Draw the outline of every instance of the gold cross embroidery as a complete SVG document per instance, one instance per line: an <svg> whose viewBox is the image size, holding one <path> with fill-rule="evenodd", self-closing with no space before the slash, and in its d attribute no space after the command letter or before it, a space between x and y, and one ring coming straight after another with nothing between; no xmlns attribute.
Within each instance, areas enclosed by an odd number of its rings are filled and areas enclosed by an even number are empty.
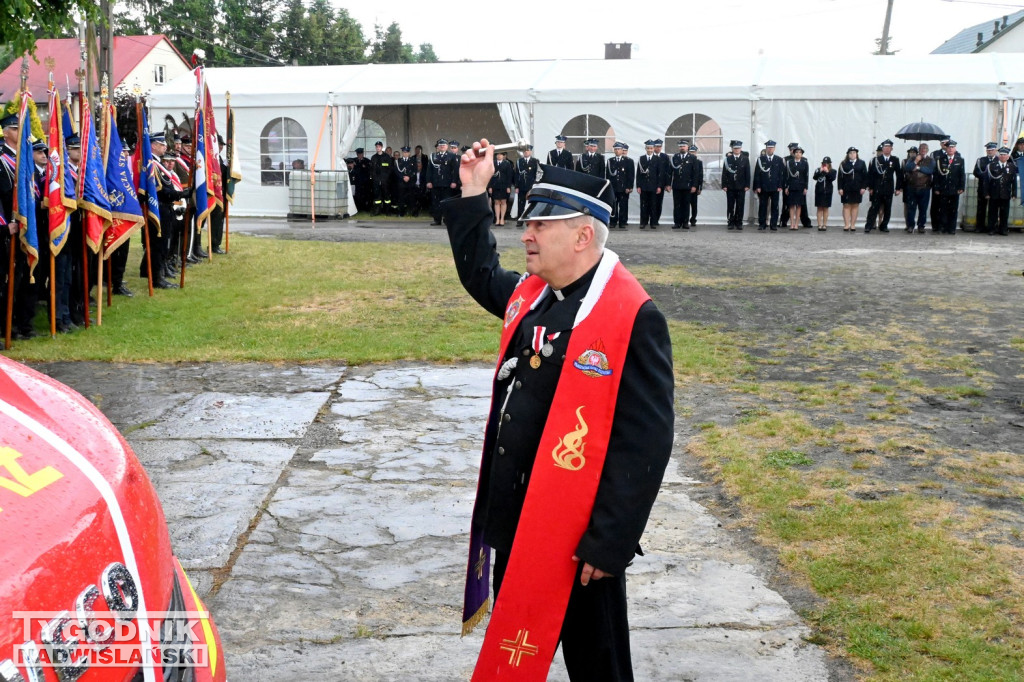
<svg viewBox="0 0 1024 682"><path fill-rule="evenodd" d="M527 643L528 634L528 630L520 629L515 640L503 639L499 649L510 652L509 664L517 668L520 664L522 655L535 656L539 650L538 646Z"/></svg>
<svg viewBox="0 0 1024 682"><path fill-rule="evenodd" d="M481 547L478 560L475 565L475 568L477 579L481 579L483 575L484 564L486 559L484 550Z"/></svg>

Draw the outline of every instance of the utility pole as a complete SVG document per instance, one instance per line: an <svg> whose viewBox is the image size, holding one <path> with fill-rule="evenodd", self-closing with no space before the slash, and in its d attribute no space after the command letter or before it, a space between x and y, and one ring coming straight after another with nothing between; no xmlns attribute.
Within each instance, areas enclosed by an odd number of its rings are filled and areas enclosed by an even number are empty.
<svg viewBox="0 0 1024 682"><path fill-rule="evenodd" d="M102 22L99 28L99 40L100 44L99 59L99 65L100 77L105 74L108 82L113 88L114 84L113 77L113 19L112 12L114 3L109 0L100 0Z"/></svg>
<svg viewBox="0 0 1024 682"><path fill-rule="evenodd" d="M878 54L883 55L890 55L889 46L889 32L894 1L895 0L888 0L886 13L882 32L882 36L879 45L879 50Z"/></svg>

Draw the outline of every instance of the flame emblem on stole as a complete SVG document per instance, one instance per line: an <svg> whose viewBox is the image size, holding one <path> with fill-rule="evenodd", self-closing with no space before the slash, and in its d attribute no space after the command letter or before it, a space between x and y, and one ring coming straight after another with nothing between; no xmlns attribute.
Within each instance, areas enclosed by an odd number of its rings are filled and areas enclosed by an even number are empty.
<svg viewBox="0 0 1024 682"><path fill-rule="evenodd" d="M585 446L584 439L590 429L582 416L583 405L576 408L576 415L579 422L576 428L560 438L557 446L553 449L552 454L555 465L561 468L572 471L578 471L584 467L586 460L583 454Z"/></svg>

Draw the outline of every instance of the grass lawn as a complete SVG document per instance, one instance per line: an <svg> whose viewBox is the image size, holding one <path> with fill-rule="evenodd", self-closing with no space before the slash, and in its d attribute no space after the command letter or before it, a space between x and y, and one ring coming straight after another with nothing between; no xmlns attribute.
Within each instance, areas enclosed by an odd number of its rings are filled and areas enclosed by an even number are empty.
<svg viewBox="0 0 1024 682"><path fill-rule="evenodd" d="M676 320L670 321L679 395L698 384L710 385L744 408L737 417L699 424L687 448L734 499L761 542L775 550L793 578L822 597L821 608L803 614L815 629L814 640L853 660L869 680L1024 680L1024 559L1019 526L1005 538L994 532L1007 518L939 491L964 491L1021 504L1024 500L1024 464L1019 454L954 451L902 419L922 396L967 403L985 398L990 377L959 349L921 343L906 326L838 327L789 339L758 338ZM434 245L308 242L238 236L232 239L232 254L188 270L187 289L146 296L143 279L128 279L136 295L104 311L104 326L57 337L17 342L10 356L18 360L346 362L352 364L403 360L493 362L501 322L478 309L458 284L448 248ZM636 269L641 282L729 289L743 284L732 275L697 275L683 268L647 266ZM809 380L765 381L756 374L777 365L814 368ZM505 260L507 268L522 268L522 255L514 251ZM894 463L906 464L908 473L886 474ZM1024 338L1006 342L1024 352ZM133 252L128 270L135 273L138 255ZM780 277L772 286L793 285ZM41 311L37 329L46 328Z"/></svg>

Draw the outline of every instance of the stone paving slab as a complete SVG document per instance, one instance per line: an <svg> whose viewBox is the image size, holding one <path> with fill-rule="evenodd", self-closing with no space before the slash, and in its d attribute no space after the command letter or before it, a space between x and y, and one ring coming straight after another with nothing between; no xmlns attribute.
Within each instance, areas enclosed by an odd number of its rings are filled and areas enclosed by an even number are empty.
<svg viewBox="0 0 1024 682"><path fill-rule="evenodd" d="M221 392L210 392L199 394L173 410L157 424L139 429L135 438L208 439L276 439L297 438L303 435L330 394L325 392L308 392L277 396L255 395L243 395Z"/></svg>

